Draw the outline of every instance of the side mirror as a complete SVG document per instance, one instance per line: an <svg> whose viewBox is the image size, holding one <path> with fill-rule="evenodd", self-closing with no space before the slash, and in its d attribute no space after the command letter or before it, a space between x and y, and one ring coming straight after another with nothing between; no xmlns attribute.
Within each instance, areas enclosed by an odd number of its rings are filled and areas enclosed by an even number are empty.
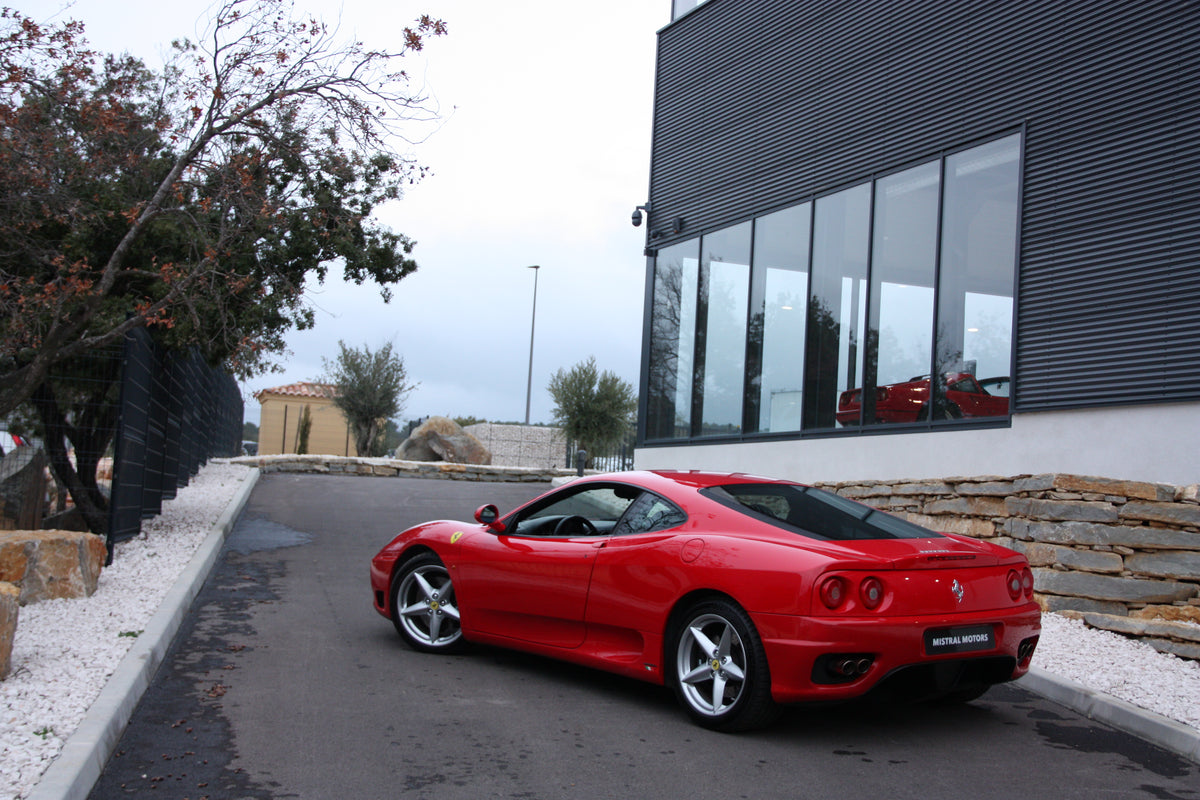
<svg viewBox="0 0 1200 800"><path fill-rule="evenodd" d="M501 532L505 531L505 526L499 520L500 515L497 507L493 504L487 504L480 507L475 511L474 516L475 520L480 523L486 525L494 531Z"/></svg>

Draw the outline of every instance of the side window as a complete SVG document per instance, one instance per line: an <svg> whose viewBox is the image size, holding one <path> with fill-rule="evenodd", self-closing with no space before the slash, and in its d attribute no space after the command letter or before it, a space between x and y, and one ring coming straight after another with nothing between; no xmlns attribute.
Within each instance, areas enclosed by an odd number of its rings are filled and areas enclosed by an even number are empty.
<svg viewBox="0 0 1200 800"><path fill-rule="evenodd" d="M791 509L790 503L783 497L777 494L765 493L757 495L752 493L741 493L736 497L744 506L760 513L785 521L789 518Z"/></svg>
<svg viewBox="0 0 1200 800"><path fill-rule="evenodd" d="M998 377L982 380L981 384L983 391L992 396L1008 398L1010 395L1010 379L1006 377Z"/></svg>
<svg viewBox="0 0 1200 800"><path fill-rule="evenodd" d="M627 487L598 486L589 488L564 496L560 494L545 504L527 511L524 516L515 521L515 525L510 531L510 535L535 536L566 535L581 535L594 532L589 529L572 526L565 532L558 526L562 520L569 517L582 517L590 522L596 533L606 534L612 531L616 523L630 506L638 490Z"/></svg>
<svg viewBox="0 0 1200 800"><path fill-rule="evenodd" d="M614 534L644 533L676 527L686 521L687 517L683 511L669 501L649 492L645 492L631 505L613 530Z"/></svg>

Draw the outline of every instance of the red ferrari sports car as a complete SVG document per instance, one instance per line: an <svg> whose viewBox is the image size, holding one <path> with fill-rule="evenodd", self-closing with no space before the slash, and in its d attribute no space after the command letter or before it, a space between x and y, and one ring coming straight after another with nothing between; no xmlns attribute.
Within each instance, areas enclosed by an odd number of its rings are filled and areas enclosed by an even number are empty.
<svg viewBox="0 0 1200 800"><path fill-rule="evenodd" d="M962 418L1006 416L1009 412L1009 397L990 392L970 373L946 373L945 377L945 397L943 405L935 409L934 418ZM911 422L930 419L930 381L927 375L917 377L907 382L877 387L875 391L875 421L882 423ZM855 388L840 394L836 417L837 421L845 426L859 424L863 390ZM985 382L990 385L1008 387L1007 378L992 378Z"/></svg>
<svg viewBox="0 0 1200 800"><path fill-rule="evenodd" d="M782 703L850 699L870 692L891 697L966 701L1027 672L1041 630L1028 561L1016 552L985 542L931 531L833 494L792 482L748 476L694 472L628 472L577 479L503 516L490 504L475 512L475 522L434 521L396 535L372 560L370 577L375 607L417 651L452 653L468 640L522 650L671 686L686 712L700 725L721 730L742 730L769 723Z"/></svg>

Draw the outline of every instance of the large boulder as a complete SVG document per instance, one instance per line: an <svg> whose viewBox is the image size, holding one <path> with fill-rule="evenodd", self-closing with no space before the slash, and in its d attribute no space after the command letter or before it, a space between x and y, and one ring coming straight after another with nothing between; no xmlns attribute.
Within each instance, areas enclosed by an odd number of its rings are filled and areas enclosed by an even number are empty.
<svg viewBox="0 0 1200 800"><path fill-rule="evenodd" d="M492 458L490 451L476 438L463 430L457 423L446 417L432 416L413 431L397 450L397 457L403 460L416 461L442 461L461 464L490 465Z"/></svg>
<svg viewBox="0 0 1200 800"><path fill-rule="evenodd" d="M18 588L21 605L46 600L89 596L95 592L100 574L107 555L104 539L94 534L59 530L0 532L0 581L12 583Z"/></svg>
<svg viewBox="0 0 1200 800"><path fill-rule="evenodd" d="M19 613L19 589L11 583L0 582L0 681L7 677L11 667L11 657Z"/></svg>

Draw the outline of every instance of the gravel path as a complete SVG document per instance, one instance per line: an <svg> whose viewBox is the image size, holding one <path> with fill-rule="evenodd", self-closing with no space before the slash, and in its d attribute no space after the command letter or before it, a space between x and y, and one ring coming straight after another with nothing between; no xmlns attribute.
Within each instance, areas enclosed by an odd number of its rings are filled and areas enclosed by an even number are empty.
<svg viewBox="0 0 1200 800"><path fill-rule="evenodd" d="M182 570L239 489L246 467L212 462L174 500L166 502L162 515L144 523L142 537L119 545L113 565L103 571L97 591L89 598L46 602L21 608L10 677L0 683L0 798L22 798L28 794L61 749ZM1152 648L1111 633L1088 629L1080 622L1049 614L1043 616L1043 632L1034 663L1041 669L1173 719L1200 730L1200 664L1159 653Z"/></svg>

